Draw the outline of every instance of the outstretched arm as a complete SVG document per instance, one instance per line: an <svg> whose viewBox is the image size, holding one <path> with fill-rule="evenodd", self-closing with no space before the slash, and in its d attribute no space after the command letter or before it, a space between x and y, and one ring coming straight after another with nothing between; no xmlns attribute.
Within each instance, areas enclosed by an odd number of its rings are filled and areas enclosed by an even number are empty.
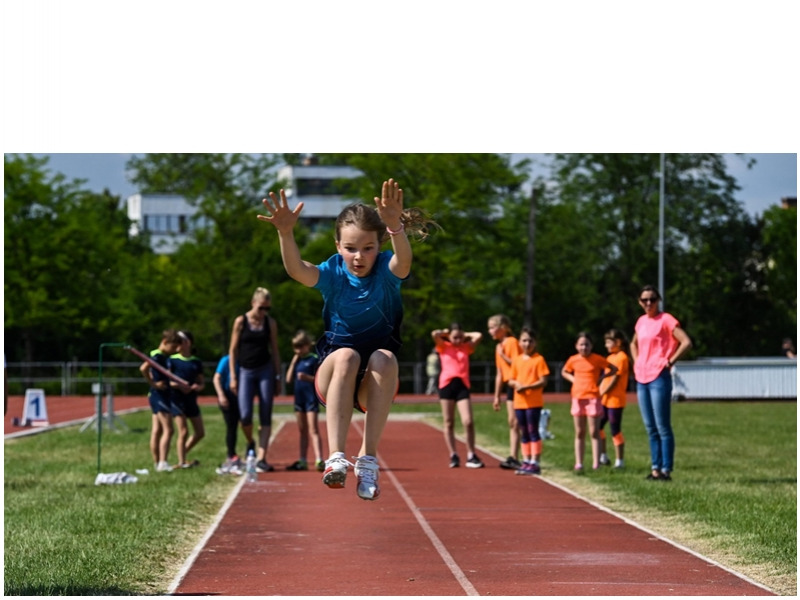
<svg viewBox="0 0 800 600"><path fill-rule="evenodd" d="M394 252L389 264L390 271L400 279L406 278L410 273L413 256L412 250L401 220L401 216L403 212L403 190L399 188L399 184L392 179L383 182L381 198L374 197L375 204L382 221L386 224L390 234Z"/></svg>
<svg viewBox="0 0 800 600"><path fill-rule="evenodd" d="M317 282L319 277L319 272L316 266L302 259L293 232L296 223L304 204L300 201L294 210L289 209L284 190L280 190L280 201L273 192L269 192L269 198L264 198L262 202L269 215L257 215L259 220L270 222L278 230L281 253L284 266L288 275L300 283L312 288Z"/></svg>

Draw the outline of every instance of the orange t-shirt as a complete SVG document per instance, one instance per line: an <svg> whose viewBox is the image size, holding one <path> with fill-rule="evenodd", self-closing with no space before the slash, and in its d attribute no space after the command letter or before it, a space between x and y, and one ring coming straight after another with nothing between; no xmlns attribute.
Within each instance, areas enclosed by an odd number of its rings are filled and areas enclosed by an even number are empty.
<svg viewBox="0 0 800 600"><path fill-rule="evenodd" d="M550 371L544 358L537 353L530 355L523 353L514 358L510 367L511 371L510 378L524 385L529 385L538 381L544 376L549 375ZM513 401L513 409L522 409L543 407L543 387L525 390L521 393L515 390Z"/></svg>
<svg viewBox="0 0 800 600"><path fill-rule="evenodd" d="M501 348L503 353L513 361L516 357L520 355L521 351L519 347L518 340L514 336L508 335L500 343ZM497 352L495 352L496 364L497 370L501 373L502 381L506 382L512 379L511 374L511 364L506 362Z"/></svg>
<svg viewBox="0 0 800 600"><path fill-rule="evenodd" d="M609 408L624 408L626 405L626 395L629 379L629 359L626 353L621 350L608 355L607 360L618 368L617 380L613 387L603 396L602 404Z"/></svg>
<svg viewBox="0 0 800 600"><path fill-rule="evenodd" d="M579 354L576 354L570 357L565 364L564 370L573 375L574 380L571 391L571 397L578 399L592 399L600 397L598 383L601 375L610 364L605 358L592 352L588 357L584 357Z"/></svg>

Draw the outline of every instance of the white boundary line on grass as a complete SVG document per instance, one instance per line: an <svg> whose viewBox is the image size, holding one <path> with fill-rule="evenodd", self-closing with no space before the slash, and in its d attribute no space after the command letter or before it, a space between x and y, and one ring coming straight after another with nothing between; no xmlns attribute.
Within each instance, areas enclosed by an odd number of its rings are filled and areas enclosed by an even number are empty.
<svg viewBox="0 0 800 600"><path fill-rule="evenodd" d="M235 500L246 481L246 472L240 476L239 483L231 490L226 501L219 511L216 517L204 535L198 542L185 562L174 578L167 591L168 595L174 595L176 590L181 583L183 579L191 568L199 555L206 546L209 540L215 532L232 504ZM271 441L275 438L289 420L281 420L278 426L271 435Z"/></svg>
<svg viewBox="0 0 800 600"><path fill-rule="evenodd" d="M771 593L775 594L775 591L743 574L736 571L687 547L665 537L608 508L582 496L575 492L559 484L544 477L537 476L541 481L562 491L588 504L621 520L627 524L632 526L682 551L686 552L715 566L751 584ZM502 463L503 458L495 453L487 450L476 444L477 448ZM429 422L424 422L433 429L441 431L442 430ZM463 442L463 438L458 439Z"/></svg>
<svg viewBox="0 0 800 600"><path fill-rule="evenodd" d="M96 419L96 416L94 416L56 423L50 425L38 427L32 427L21 430L3 435L5 440L34 435L57 429L84 424L92 419ZM139 407L114 412L114 416L125 415L145 410L149 407ZM96 424L90 430L96 432L97 429ZM104 423L104 430L108 430L109 426ZM103 418L104 422L108 419L104 413Z"/></svg>

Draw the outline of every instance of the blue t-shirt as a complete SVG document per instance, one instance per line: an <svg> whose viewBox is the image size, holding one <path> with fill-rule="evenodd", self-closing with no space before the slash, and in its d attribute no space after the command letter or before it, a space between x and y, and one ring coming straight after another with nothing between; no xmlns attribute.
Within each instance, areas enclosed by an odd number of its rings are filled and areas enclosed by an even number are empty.
<svg viewBox="0 0 800 600"><path fill-rule="evenodd" d="M294 394L295 398L301 405L305 406L316 400L316 396L315 383L300 379L299 374L301 373L313 376L315 375L319 362L319 358L317 354L312 352L298 359L295 367L294 386Z"/></svg>
<svg viewBox="0 0 800 600"><path fill-rule="evenodd" d="M230 359L229 355L225 355L220 359L215 372L220 374L220 382L224 391L230 392L230 370L229 365ZM239 371L239 367L237 363L235 370L238 379Z"/></svg>
<svg viewBox="0 0 800 600"><path fill-rule="evenodd" d="M325 331L318 344L321 360L333 349L344 347L356 348L363 352L370 352L382 348L396 352L401 344L399 331L403 316L403 311L400 287L403 280L394 275L389 268L389 262L393 254L390 250L380 253L370 274L365 277L357 277L348 271L340 254L335 254L319 266L319 279L314 288L320 291L324 299L323 320Z"/></svg>

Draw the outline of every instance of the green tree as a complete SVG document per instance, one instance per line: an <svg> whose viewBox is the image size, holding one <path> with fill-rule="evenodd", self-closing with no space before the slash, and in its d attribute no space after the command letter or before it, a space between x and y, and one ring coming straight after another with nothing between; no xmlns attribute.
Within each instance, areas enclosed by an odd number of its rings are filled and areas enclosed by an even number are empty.
<svg viewBox="0 0 800 600"><path fill-rule="evenodd" d="M144 193L170 193L179 195L198 208L197 220L207 226L193 226L189 242L185 243L172 255L161 260L170 265L166 270L174 276L168 300L173 312L172 320L193 331L201 356L209 360L227 352L230 328L236 315L248 310L252 292L260 285L274 291L286 278L281 261L277 240L255 216L263 211L260 201L275 183L277 158L269 155L239 154L147 154L131 159L128 164L133 180ZM275 292L273 305L275 314L290 313L291 300Z"/></svg>
<svg viewBox="0 0 800 600"><path fill-rule="evenodd" d="M507 309L509 300L523 294L525 282L517 277L517 266L508 268L509 256L524 256L524 244L519 237L508 239L500 236L496 224L502 206L513 198L522 201L521 187L526 178L525 164L512 165L509 155L489 154L341 154L337 155L320 155L320 161L326 164L345 164L361 170L365 176L350 182L352 196L370 204L380 193L382 182L393 177L403 189L405 206L422 208L441 228L423 242L413 244L414 264L410 278L403 288L405 317L403 327L405 344L400 357L404 360L422 360L431 349L430 330L459 320L466 329L485 331L487 316ZM492 359L494 349L489 343L480 345L475 359Z"/></svg>
<svg viewBox="0 0 800 600"><path fill-rule="evenodd" d="M598 339L609 327L620 327L630 335L639 313L634 296L643 284L657 283L658 257L659 154L559 154L554 157L553 175L540 207L536 277L538 322L561 326L557 332L542 331L546 345L565 357L574 351L572 338L579 330L590 330ZM753 306L746 285L746 267L752 241L752 226L740 203L735 200L736 182L727 172L721 154L671 154L666 157L665 192L665 297L667 308L676 315L696 342L695 354L740 354L741 344L718 336L730 329L730 319L736 317L737 324L750 317L735 311ZM723 297L732 299L726 310L708 300Z"/></svg>
<svg viewBox="0 0 800 600"><path fill-rule="evenodd" d="M753 286L762 304L756 331L752 342L763 354L774 355L779 353L778 346L779 341L796 333L797 327L797 210L775 206L766 210L759 221L760 236L755 245L754 257L750 264L752 275Z"/></svg>
<svg viewBox="0 0 800 600"><path fill-rule="evenodd" d="M12 360L62 360L76 356L83 358L95 356L100 342L123 338L147 321L134 310L123 309L131 306L125 294L135 273L135 262L150 251L140 241L128 239L129 221L119 206L119 198L106 194L96 194L83 190L81 180L67 182L61 174L49 175L46 168L47 160L24 156L6 155L4 159L4 197L5 255L4 300L7 356Z"/></svg>

